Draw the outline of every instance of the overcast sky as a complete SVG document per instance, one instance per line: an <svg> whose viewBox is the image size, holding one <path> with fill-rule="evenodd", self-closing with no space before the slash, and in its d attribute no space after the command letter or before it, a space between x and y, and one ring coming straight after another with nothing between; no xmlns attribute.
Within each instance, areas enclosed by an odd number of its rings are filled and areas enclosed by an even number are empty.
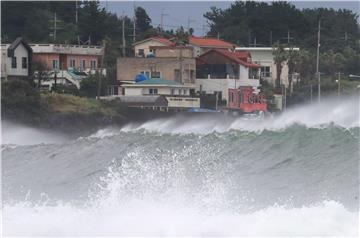
<svg viewBox="0 0 360 238"><path fill-rule="evenodd" d="M182 25L182 26L187 27L190 22L190 27L194 28L195 32L194 34L201 37L208 29L205 17L204 19L203 14L210 10L211 5L223 9L227 8L231 5L232 1L187 1L183 2L175 1L113 1L107 0L109 1L102 0L101 3L107 10L117 14L119 17L123 14L132 17L134 6L140 6L144 8L151 19L154 26L160 25L161 21L161 16L163 13L163 25L165 29L177 28ZM309 8L324 7L337 9L342 8L349 9L360 14L360 1L291 1L297 8ZM358 20L360 23L360 18Z"/></svg>

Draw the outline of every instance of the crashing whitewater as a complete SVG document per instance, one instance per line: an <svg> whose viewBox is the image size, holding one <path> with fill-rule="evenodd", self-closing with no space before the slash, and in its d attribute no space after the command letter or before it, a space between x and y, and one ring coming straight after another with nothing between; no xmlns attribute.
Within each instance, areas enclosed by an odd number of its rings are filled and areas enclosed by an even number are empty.
<svg viewBox="0 0 360 238"><path fill-rule="evenodd" d="M229 118L220 121L215 117L206 116L187 118L183 116L155 120L140 124L130 124L122 128L105 128L92 135L74 139L55 133L2 122L2 231L4 236L172 236L180 235L195 236L357 236L359 232L359 99L352 99L330 100L321 104L307 105L289 110L276 118L269 118L263 121Z"/></svg>

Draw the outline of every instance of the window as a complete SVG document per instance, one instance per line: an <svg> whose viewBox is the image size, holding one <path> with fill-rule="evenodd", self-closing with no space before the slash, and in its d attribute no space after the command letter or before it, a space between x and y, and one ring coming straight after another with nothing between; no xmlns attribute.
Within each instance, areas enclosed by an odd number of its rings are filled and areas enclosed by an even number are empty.
<svg viewBox="0 0 360 238"><path fill-rule="evenodd" d="M53 69L58 69L59 67L59 61L57 60L53 60L52 64L53 62Z"/></svg>
<svg viewBox="0 0 360 238"><path fill-rule="evenodd" d="M83 70L85 69L86 63L85 65L86 61L85 60L81 60L80 63L80 69Z"/></svg>
<svg viewBox="0 0 360 238"><path fill-rule="evenodd" d="M13 68L17 68L17 58L16 57L12 57L11 62L11 67Z"/></svg>
<svg viewBox="0 0 360 238"><path fill-rule="evenodd" d="M25 69L27 68L27 57L22 57L22 68Z"/></svg>
<svg viewBox="0 0 360 238"><path fill-rule="evenodd" d="M96 69L97 68L96 65L96 60L91 60L91 69Z"/></svg>
<svg viewBox="0 0 360 238"><path fill-rule="evenodd" d="M158 94L158 90L156 89L149 89L149 94L154 94L152 95L157 94Z"/></svg>
<svg viewBox="0 0 360 238"><path fill-rule="evenodd" d="M151 78L161 78L161 74L160 71L152 71L151 74Z"/></svg>
<svg viewBox="0 0 360 238"><path fill-rule="evenodd" d="M175 89L171 89L171 95L174 95L175 93Z"/></svg>
<svg viewBox="0 0 360 238"><path fill-rule="evenodd" d="M180 89L178 89L178 94L181 95L182 90Z"/></svg>
<svg viewBox="0 0 360 238"><path fill-rule="evenodd" d="M147 78L150 78L150 71L140 71L140 74L144 74Z"/></svg>
<svg viewBox="0 0 360 238"><path fill-rule="evenodd" d="M180 70L179 69L175 69L174 72L174 78L176 82L180 82L181 84Z"/></svg>
<svg viewBox="0 0 360 238"><path fill-rule="evenodd" d="M138 55L144 57L144 49L138 49Z"/></svg>
<svg viewBox="0 0 360 238"><path fill-rule="evenodd" d="M270 71L270 67L268 66L264 66L262 67L261 68L261 76L264 77L270 77L271 76Z"/></svg>
<svg viewBox="0 0 360 238"><path fill-rule="evenodd" d="M70 59L70 67L75 68L76 66L75 67L76 62L75 59Z"/></svg>
<svg viewBox="0 0 360 238"><path fill-rule="evenodd" d="M184 96L185 95L187 95L187 90L185 88L183 91Z"/></svg>

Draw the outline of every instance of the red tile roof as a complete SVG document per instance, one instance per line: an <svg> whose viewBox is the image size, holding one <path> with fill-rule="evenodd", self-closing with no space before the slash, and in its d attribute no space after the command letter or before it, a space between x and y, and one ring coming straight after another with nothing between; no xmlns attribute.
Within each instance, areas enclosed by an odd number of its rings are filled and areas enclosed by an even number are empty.
<svg viewBox="0 0 360 238"><path fill-rule="evenodd" d="M142 43L150 40L154 40L159 42L167 46L174 46L175 44L175 43L170 41L170 40L167 39L162 37L154 36L155 37L151 37L140 41L134 43L133 45L141 44Z"/></svg>
<svg viewBox="0 0 360 238"><path fill-rule="evenodd" d="M234 52L224 49L213 49L209 51L208 51L202 55L204 55L207 54L211 52L216 52L220 54L237 63L249 68L257 68L261 67L259 65L248 62L247 61L247 57L246 60L242 57L244 56L248 56L250 55L250 53L248 54L241 52ZM201 57L200 55L199 57Z"/></svg>
<svg viewBox="0 0 360 238"><path fill-rule="evenodd" d="M157 37L152 37L149 39L153 39L158 41L166 45L170 46L174 46L175 44L175 43L170 41L170 40L167 39L162 37L159 37L155 36Z"/></svg>
<svg viewBox="0 0 360 238"><path fill-rule="evenodd" d="M198 46L217 47L220 48L233 48L234 46L234 45L228 42L214 38L205 38L190 36L188 40L189 40L189 44L190 44Z"/></svg>

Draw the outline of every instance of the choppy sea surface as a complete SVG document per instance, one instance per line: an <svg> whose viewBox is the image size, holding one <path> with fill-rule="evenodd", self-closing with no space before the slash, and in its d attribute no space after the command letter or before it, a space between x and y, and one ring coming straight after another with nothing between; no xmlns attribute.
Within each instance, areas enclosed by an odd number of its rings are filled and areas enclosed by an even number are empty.
<svg viewBox="0 0 360 238"><path fill-rule="evenodd" d="M30 128L2 121L2 232L4 236L359 236L359 142L360 136L359 113L359 98L354 97L347 99L329 99L321 104L305 105L289 110L279 116L262 120L251 120L243 118L220 119L214 116L185 117L181 116L150 121L142 124L130 124L122 128L105 128L92 135L75 138L64 134Z"/></svg>

